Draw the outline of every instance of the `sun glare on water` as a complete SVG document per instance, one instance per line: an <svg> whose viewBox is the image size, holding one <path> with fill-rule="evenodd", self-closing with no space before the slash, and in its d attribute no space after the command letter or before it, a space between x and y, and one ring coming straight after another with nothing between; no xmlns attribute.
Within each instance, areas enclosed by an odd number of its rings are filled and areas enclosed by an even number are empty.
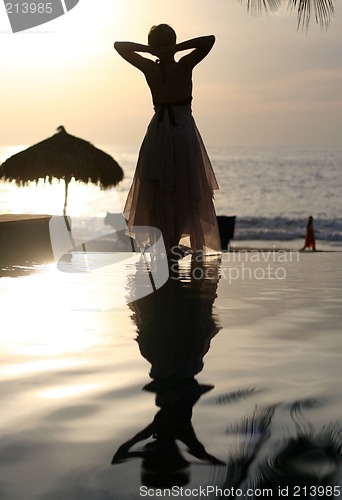
<svg viewBox="0 0 342 500"><path fill-rule="evenodd" d="M0 208L0 213L26 214L27 213L38 214L61 215L63 212L65 185L64 180L53 179L51 184L41 179L37 182L33 182L26 186L19 187L13 182L0 184L1 193ZM72 179L69 185L68 195L67 214L75 216L85 216L104 217L107 212L122 213L122 204L119 200L116 189L102 190L96 185L80 183Z"/></svg>

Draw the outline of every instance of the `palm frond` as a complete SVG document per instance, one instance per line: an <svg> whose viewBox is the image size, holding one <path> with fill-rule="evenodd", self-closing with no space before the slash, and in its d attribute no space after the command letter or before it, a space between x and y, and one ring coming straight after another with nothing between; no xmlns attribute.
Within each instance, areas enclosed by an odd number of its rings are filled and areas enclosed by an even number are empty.
<svg viewBox="0 0 342 500"><path fill-rule="evenodd" d="M288 0L290 8L297 10L298 22L298 28L302 27L307 29L309 26L313 11L314 12L316 23L320 24L323 27L327 27L329 24L334 13L334 0Z"/></svg>
<svg viewBox="0 0 342 500"><path fill-rule="evenodd" d="M262 11L277 11L280 7L282 4L282 0L240 0L242 4L243 3L246 4L247 8L248 11L259 14Z"/></svg>
<svg viewBox="0 0 342 500"><path fill-rule="evenodd" d="M308 29L313 13L317 24L318 22L323 28L328 26L334 14L335 0L240 0L240 2L246 5L249 12L260 14L263 11L276 11L287 4L290 10L296 10L298 18L298 28L304 28Z"/></svg>

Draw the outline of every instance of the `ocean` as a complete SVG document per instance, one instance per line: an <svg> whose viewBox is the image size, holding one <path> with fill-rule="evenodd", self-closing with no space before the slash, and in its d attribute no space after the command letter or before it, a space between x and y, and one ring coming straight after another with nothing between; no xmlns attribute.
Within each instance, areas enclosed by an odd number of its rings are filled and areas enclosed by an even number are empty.
<svg viewBox="0 0 342 500"><path fill-rule="evenodd" d="M235 237L232 246L238 246L297 248L303 243L307 218L313 215L317 246L324 250L340 250L342 246L342 206L341 195L342 148L302 147L218 147L207 149L220 186L220 191L215 194L215 207L218 215L236 215ZM113 156L124 170L125 178L116 188L108 191L100 191L98 187L83 185L75 182L70 185L68 210L69 215L103 217L108 212L121 212L134 173L139 147L127 147L111 145L104 145L99 147ZM62 212L64 191L63 183L56 182L51 185L40 182L38 186L20 188L0 181L0 213L44 213L57 214ZM0 162L24 147L0 147Z"/></svg>

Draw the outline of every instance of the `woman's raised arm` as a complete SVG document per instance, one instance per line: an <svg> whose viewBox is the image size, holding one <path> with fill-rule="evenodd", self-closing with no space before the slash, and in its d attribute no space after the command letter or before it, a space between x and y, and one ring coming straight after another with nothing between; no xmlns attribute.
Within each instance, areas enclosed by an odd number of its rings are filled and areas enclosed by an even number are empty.
<svg viewBox="0 0 342 500"><path fill-rule="evenodd" d="M162 59L167 59L173 57L175 53L191 49L195 49L191 53L181 58L179 62L183 61L182 62L192 66L194 66L200 62L209 53L215 42L215 35L208 35L195 38L176 44L167 46L159 47L154 49L153 54Z"/></svg>
<svg viewBox="0 0 342 500"><path fill-rule="evenodd" d="M181 58L179 62L193 67L205 58L212 48L215 42L215 35L208 35L195 38L176 44L175 51L177 52L191 49L195 49L191 53L186 55Z"/></svg>
<svg viewBox="0 0 342 500"><path fill-rule="evenodd" d="M146 67L152 63L151 59L142 56L138 54L138 52L147 53L153 54L153 49L148 45L133 42L123 41L117 41L114 43L114 47L121 57L122 57L128 62L139 69L143 71Z"/></svg>

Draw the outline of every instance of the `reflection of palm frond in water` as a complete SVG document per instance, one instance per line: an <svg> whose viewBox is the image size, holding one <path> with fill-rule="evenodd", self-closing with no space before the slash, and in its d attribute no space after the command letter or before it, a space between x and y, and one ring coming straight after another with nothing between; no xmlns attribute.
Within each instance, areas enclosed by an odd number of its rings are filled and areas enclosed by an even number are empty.
<svg viewBox="0 0 342 500"><path fill-rule="evenodd" d="M249 468L251 464L257 456L262 446L270 436L269 428L275 411L275 406L269 406L271 407L261 408L256 407L252 415L244 418L241 421L235 428L235 432L240 434L242 439L239 445L239 449L232 452L228 462L227 474L222 488L230 488L235 487L247 478Z"/></svg>
<svg viewBox="0 0 342 500"><path fill-rule="evenodd" d="M226 428L226 434L238 434L245 439L247 435L255 440L260 437L265 437L265 435L269 436L268 428L270 424L275 410L275 406L270 406L272 407L260 408L256 407L252 415L252 416L243 417L240 422L231 425Z"/></svg>
<svg viewBox="0 0 342 500"><path fill-rule="evenodd" d="M307 434L312 434L314 431L313 425L306 419L303 413L303 410L308 409L312 409L316 408L322 404L318 399L312 398L310 399L300 400L292 403L290 407L290 414L293 421L296 427L298 435Z"/></svg>
<svg viewBox="0 0 342 500"><path fill-rule="evenodd" d="M334 422L336 423L331 423L323 427L321 434L322 439L326 441L326 442L330 442L334 449L336 453L342 456L342 422Z"/></svg>
<svg viewBox="0 0 342 500"><path fill-rule="evenodd" d="M244 418L234 429L242 438L238 449L230 453L225 479L220 478L220 488L240 488L245 494L248 488L255 490L267 489L272 490L272 498L280 498L279 488L288 488L290 498L294 492L295 486L299 488L308 487L314 485L324 487L337 484L342 472L342 422L331 423L323 427L320 432L315 433L312 425L304 416L302 409L307 408L314 408L320 403L316 400L304 400L291 403L291 417L295 424L296 434L278 444L272 443L272 447L267 445L268 449L264 449L267 441L271 435L270 425L274 417L275 406L260 409L256 408L251 416ZM322 488L317 498L331 498L330 490Z"/></svg>
<svg viewBox="0 0 342 500"><path fill-rule="evenodd" d="M248 388L244 389L240 389L218 397L217 399L217 403L225 405L237 402L238 400L243 399L249 396L258 392L260 392L260 389L252 388Z"/></svg>
<svg viewBox="0 0 342 500"><path fill-rule="evenodd" d="M288 440L278 452L260 464L254 475L253 488L270 489L275 493L280 489L287 488L290 493L297 491L302 495L304 491L314 493L313 486L317 494L311 497L327 499L332 497L331 490L326 487L338 484L338 480L341 476L342 467L341 452L341 446L342 430L341 423L332 423L325 427L317 434L299 435Z"/></svg>
<svg viewBox="0 0 342 500"><path fill-rule="evenodd" d="M290 404L291 410L300 412L304 409L311 409L319 407L322 405L322 401L316 398L306 398L308 399L298 400Z"/></svg>

